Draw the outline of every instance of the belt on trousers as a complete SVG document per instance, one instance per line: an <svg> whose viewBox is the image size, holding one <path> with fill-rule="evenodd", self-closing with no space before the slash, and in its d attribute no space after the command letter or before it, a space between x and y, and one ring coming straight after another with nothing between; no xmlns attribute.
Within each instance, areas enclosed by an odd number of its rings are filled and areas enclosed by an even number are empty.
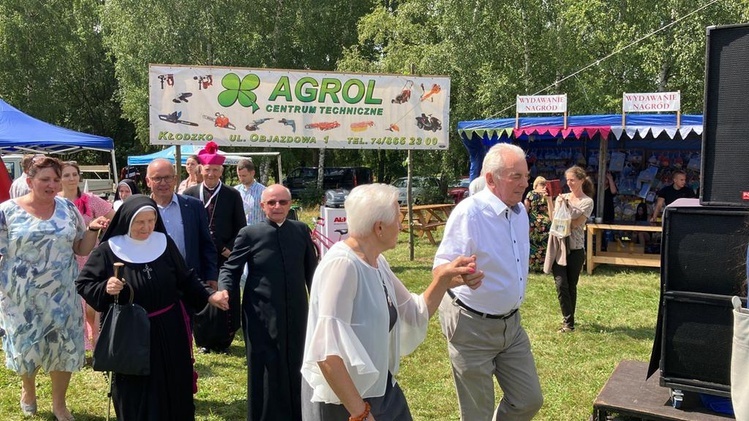
<svg viewBox="0 0 749 421"><path fill-rule="evenodd" d="M479 316L483 318L494 319L500 319L504 320L509 318L513 316L518 310L517 308L504 315L499 315L487 314L476 310L470 307L464 303L458 298L455 295L449 288L447 291L448 295L452 298L454 302L464 309Z"/></svg>

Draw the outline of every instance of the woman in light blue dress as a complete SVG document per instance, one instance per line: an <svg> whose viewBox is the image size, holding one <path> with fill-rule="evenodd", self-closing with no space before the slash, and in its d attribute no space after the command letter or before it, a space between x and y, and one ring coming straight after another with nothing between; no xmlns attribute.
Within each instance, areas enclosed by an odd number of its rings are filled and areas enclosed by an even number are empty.
<svg viewBox="0 0 749 421"><path fill-rule="evenodd" d="M61 184L61 162L55 158L38 157L33 160L28 173L29 194L0 204L0 254L4 255L0 263L0 325L6 332L3 343L7 367L20 375L22 380L20 407L24 415L30 416L37 412L35 377L40 368L51 374L52 410L57 420L69 421L73 418L66 405L65 396L72 371L80 370L84 362L82 309L73 283L79 270L73 254L87 255L95 244L98 230L106 227L106 220L100 217L92 221L87 229L80 214L73 203L57 195Z"/></svg>

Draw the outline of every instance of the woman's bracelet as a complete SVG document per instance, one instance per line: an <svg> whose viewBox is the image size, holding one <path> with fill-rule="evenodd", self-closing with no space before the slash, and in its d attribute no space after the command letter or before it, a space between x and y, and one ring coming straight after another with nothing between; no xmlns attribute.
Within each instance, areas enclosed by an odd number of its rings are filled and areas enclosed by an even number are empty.
<svg viewBox="0 0 749 421"><path fill-rule="evenodd" d="M369 416L371 407L369 403L365 401L365 408L363 412L357 416L351 416L349 417L349 421L367 421L368 417Z"/></svg>

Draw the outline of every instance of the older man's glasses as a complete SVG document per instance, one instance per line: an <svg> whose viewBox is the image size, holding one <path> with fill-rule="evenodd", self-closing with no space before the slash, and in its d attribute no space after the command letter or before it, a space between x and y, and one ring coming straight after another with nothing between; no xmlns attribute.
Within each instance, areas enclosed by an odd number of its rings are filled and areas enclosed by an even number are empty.
<svg viewBox="0 0 749 421"><path fill-rule="evenodd" d="M174 180L174 176L164 176L160 177L149 177L149 179L153 182L157 184L164 183L169 183L173 181Z"/></svg>
<svg viewBox="0 0 749 421"><path fill-rule="evenodd" d="M269 200L265 202L265 203L270 206L274 206L277 204L284 206L288 205L290 202L290 200Z"/></svg>

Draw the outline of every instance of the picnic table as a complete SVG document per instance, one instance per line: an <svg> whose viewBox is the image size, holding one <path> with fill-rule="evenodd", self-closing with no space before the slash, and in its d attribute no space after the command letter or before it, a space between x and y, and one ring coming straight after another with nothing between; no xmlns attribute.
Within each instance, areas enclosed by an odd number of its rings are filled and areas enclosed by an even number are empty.
<svg viewBox="0 0 749 421"><path fill-rule="evenodd" d="M663 228L659 225L641 224L621 224L587 223L586 228L588 233L587 238L586 252L587 256L587 273L591 275L595 267L599 264L607 264L633 266L642 266L659 268L661 260L659 254L651 254L645 253L642 245L636 245L631 242L623 247L617 243L607 245L607 251L602 250L603 235L605 230L661 233Z"/></svg>
<svg viewBox="0 0 749 421"><path fill-rule="evenodd" d="M426 235L431 244L436 245L436 242L433 236L433 232L439 227L445 225L450 214L455 205L453 204L434 204L430 205L416 205L412 207L413 218L412 223L415 235L421 237ZM408 207L400 207L402 231L408 231Z"/></svg>

